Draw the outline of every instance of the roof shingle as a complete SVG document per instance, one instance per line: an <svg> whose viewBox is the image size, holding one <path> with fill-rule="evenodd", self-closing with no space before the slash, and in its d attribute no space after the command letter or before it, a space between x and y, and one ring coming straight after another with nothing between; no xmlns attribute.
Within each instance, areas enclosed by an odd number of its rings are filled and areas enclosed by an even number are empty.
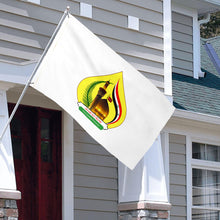
<svg viewBox="0 0 220 220"><path fill-rule="evenodd" d="M202 53L201 59L203 71L206 73L204 78L195 79L191 77L173 73L173 86L174 106L177 108L211 115L220 116L220 75L215 68L204 48L202 45L201 50L201 55ZM210 39L209 41L215 49L217 53L220 54L220 38ZM202 43L205 41L203 39Z"/></svg>

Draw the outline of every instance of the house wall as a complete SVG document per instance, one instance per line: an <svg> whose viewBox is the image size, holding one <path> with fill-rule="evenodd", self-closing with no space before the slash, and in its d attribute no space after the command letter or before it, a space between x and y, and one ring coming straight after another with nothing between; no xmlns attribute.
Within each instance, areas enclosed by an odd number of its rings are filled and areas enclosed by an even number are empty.
<svg viewBox="0 0 220 220"><path fill-rule="evenodd" d="M186 137L182 135L170 134L169 135L169 157L170 161L169 168L170 181L169 179L170 185L170 202L172 206L170 213L170 219L173 220L185 220L187 215L186 200Z"/></svg>
<svg viewBox="0 0 220 220"><path fill-rule="evenodd" d="M74 176L75 184L74 182L75 210L75 219L104 219L108 220L117 219L117 214L118 196L117 192L118 188L117 178L117 160L95 141L76 123L74 125L74 150Z"/></svg>
<svg viewBox="0 0 220 220"><path fill-rule="evenodd" d="M169 182L168 190L170 196L169 201L172 205L170 213L170 220L185 220L191 218L192 210L191 211L192 203L192 142L205 143L211 144L219 146L220 142L219 129L220 131L220 124L219 117L208 115L189 112L177 110L167 124L164 130L169 134L169 143L166 142L164 152L165 166L167 170L167 176L169 176L168 182ZM169 153L168 155L167 150Z"/></svg>
<svg viewBox="0 0 220 220"><path fill-rule="evenodd" d="M93 6L92 19L80 16L80 0L41 0L40 5L31 3L26 0L0 0L0 23L1 27L0 34L0 49L1 51L0 60L25 65L28 61L38 60L49 40L67 5L70 6L70 12L114 50L148 78L162 91L164 90L163 24L163 0L134 1L128 0L110 0L106 1L92 0L88 0L82 1ZM113 157L99 145L77 124L75 124L74 138L75 140L74 145L75 149L74 156L74 199L75 219L104 219L108 220L117 219L118 202L117 187L117 160ZM139 18L139 30L128 29L128 15ZM9 96L9 100L16 102L14 94L18 94L21 92L14 90ZM34 104L35 99L29 99L25 104Z"/></svg>
<svg viewBox="0 0 220 220"><path fill-rule="evenodd" d="M173 48L173 72L189 76L193 76L193 18L176 12L172 12L172 26Z"/></svg>

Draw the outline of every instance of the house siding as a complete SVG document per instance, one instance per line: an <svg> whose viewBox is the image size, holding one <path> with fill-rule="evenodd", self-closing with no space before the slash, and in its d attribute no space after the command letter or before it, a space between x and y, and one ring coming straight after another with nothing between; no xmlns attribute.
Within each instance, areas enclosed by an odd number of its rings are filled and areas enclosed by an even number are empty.
<svg viewBox="0 0 220 220"><path fill-rule="evenodd" d="M82 1L93 6L92 19L79 16L80 8L80 1L75 0L63 1L42 0L40 5L31 3L26 1L8 1L0 0L0 8L1 12L0 19L0 24L2 27L0 33L0 48L1 52L0 59L15 62L21 63L32 60L38 60L49 40L67 5L69 5L71 13L93 32L105 42L120 55L151 80L162 92L164 87L163 78L163 11L163 2L159 0L151 0L143 2L139 1L135 2L127 0L121 1L117 0L101 1L95 0L91 1ZM139 24L140 30L138 31L127 28L127 15L138 17L140 22Z"/></svg>
<svg viewBox="0 0 220 220"><path fill-rule="evenodd" d="M74 214L76 220L81 219L104 219L108 220L117 219L117 213L118 197L117 192L118 188L117 179L117 162L116 158L111 155L101 146L96 142L75 122L74 139L74 184L74 198L75 210Z"/></svg>
<svg viewBox="0 0 220 220"><path fill-rule="evenodd" d="M114 50L144 75L150 79L162 92L164 88L163 26L163 1L159 0L138 1L126 0L110 0L106 1L92 0L86 0L82 2L93 5L92 19L80 16L80 1L74 0L65 0L61 1L47 0L41 0L40 5L31 3L26 0L0 0L0 23L1 27L0 34L0 59L7 62L13 62L17 64L24 64L28 62L38 60L43 52L61 17L67 5L70 6L70 12L86 26ZM118 206L117 160L108 153L104 148L99 145L76 123L74 134L74 148L75 152L74 165L74 210L75 219L104 219L108 220L117 219L118 213ZM128 23L127 19L128 15L134 16L139 18L139 31L127 28Z"/></svg>
<svg viewBox="0 0 220 220"><path fill-rule="evenodd" d="M189 76L193 76L193 21L192 17L191 17L181 14L174 12L172 12L172 22L173 52L173 72Z"/></svg>
<svg viewBox="0 0 220 220"><path fill-rule="evenodd" d="M170 201L172 205L172 207L170 213L170 219L173 220L186 220L187 213L186 206L186 140L185 136L173 134L169 134L169 144L170 148L169 152L170 164Z"/></svg>

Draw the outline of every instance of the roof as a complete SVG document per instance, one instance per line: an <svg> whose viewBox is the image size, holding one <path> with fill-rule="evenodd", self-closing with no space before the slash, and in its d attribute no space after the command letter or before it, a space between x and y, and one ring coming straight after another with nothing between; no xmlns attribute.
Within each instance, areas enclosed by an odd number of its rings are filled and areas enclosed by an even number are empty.
<svg viewBox="0 0 220 220"><path fill-rule="evenodd" d="M212 44L212 45L219 57L220 55L220 37L210 39L206 40L202 39L201 50L201 61L202 69L206 74L204 78L195 79L191 77L173 73L173 86L174 106L177 108L195 112L197 112L211 115L220 116L220 75L217 71L214 65L210 59L203 45L207 41Z"/></svg>

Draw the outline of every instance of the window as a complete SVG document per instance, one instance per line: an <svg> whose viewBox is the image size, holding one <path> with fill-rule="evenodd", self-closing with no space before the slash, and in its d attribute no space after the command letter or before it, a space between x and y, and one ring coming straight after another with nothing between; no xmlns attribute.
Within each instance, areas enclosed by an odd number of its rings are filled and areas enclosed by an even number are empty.
<svg viewBox="0 0 220 220"><path fill-rule="evenodd" d="M212 219L220 220L220 146L192 142L192 147L192 220L214 220Z"/></svg>

